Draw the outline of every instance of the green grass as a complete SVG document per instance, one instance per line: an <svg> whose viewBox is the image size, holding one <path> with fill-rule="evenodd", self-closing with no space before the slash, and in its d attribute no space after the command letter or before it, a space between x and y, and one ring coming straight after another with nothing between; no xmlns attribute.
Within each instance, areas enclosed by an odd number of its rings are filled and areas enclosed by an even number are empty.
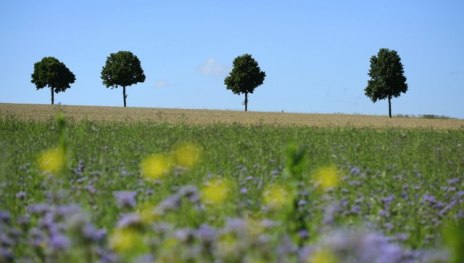
<svg viewBox="0 0 464 263"><path fill-rule="evenodd" d="M462 199L446 213L440 215L441 208L434 208L422 200L424 195L432 195L445 206L455 198L457 192L464 190L464 132L457 130L408 129L394 128L312 127L228 124L190 125L179 123L133 122L128 123L83 121L70 123L67 128L67 142L70 148L69 169L59 176L48 176L39 171L36 162L40 152L58 144L59 130L54 121L22 121L3 117L0 121L0 210L9 210L14 218L27 213L27 206L38 203L48 203L47 195L62 191L66 193L58 202L80 204L90 215L90 220L98 227L107 229L111 233L124 210L118 207L114 195L115 191L137 191L137 204L148 203L154 207L183 186L192 185L200 189L209 178L226 178L232 182L232 193L226 203L214 209L207 207L198 213L187 201L177 210L157 219L172 224L176 228L195 228L202 224L220 228L230 218L264 218L281 222L271 235L275 237L295 230L298 216L303 216L311 238L305 243L314 243L322 233L322 229L361 224L371 224L387 235L408 234L404 244L412 248L441 247L441 229L443 222L454 219L462 211ZM181 142L192 142L202 150L201 160L194 168L187 170L173 170L160 182L149 182L140 175L140 162L153 153L169 153ZM262 199L263 189L274 182L298 191L294 199L307 195L303 212L292 211L291 207L275 212L263 209ZM310 178L317 168L334 164L340 171L342 180L336 188L325 193L316 189ZM292 142L304 151L303 173L291 176L285 170L288 157L285 151ZM330 207L336 207L332 221L323 223ZM14 196L22 191L27 194L23 201ZM393 201L388 205L382 200L394 194ZM448 179L461 178L457 183L449 186ZM78 166L84 167L81 172L74 172ZM247 189L246 195L239 192L243 188ZM89 185L95 188L95 192L89 191ZM442 187L454 187L451 191ZM382 216L382 209L388 214Z"/></svg>

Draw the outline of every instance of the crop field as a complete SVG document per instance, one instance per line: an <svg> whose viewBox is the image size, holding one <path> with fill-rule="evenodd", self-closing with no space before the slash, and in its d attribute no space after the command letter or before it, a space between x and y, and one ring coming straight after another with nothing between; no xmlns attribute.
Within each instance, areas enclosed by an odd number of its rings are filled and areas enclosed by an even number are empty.
<svg viewBox="0 0 464 263"><path fill-rule="evenodd" d="M185 110L0 104L0 262L320 262L464 262L464 121L448 119L395 118L349 115L321 115L195 110Z"/></svg>

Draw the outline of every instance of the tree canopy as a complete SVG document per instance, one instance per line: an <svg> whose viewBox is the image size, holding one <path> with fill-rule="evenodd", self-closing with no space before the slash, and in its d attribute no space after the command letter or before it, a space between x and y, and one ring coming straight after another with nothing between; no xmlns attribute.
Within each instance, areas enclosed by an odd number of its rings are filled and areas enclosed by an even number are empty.
<svg viewBox="0 0 464 263"><path fill-rule="evenodd" d="M406 78L404 75L404 71L401 59L395 50L391 50L384 48L379 50L377 56L370 57L370 69L368 75L371 77L365 90L365 95L369 97L374 103L378 100L388 99L389 109L389 116L391 119L391 97L399 97L402 93L406 93L408 86L406 82Z"/></svg>
<svg viewBox="0 0 464 263"><path fill-rule="evenodd" d="M74 74L68 69L64 63L53 57L44 57L41 61L34 63L34 71L31 76L32 78L31 82L36 86L37 90L43 88L47 86L50 87L51 93L51 104L54 105L54 93L64 92L66 89L70 88L70 84L74 83L76 79Z"/></svg>
<svg viewBox="0 0 464 263"><path fill-rule="evenodd" d="M145 81L145 76L139 59L132 53L128 51L120 51L116 53L111 53L107 58L105 65L102 69L101 76L103 83L106 87L116 88L119 86L123 86L123 91L124 107L126 107L126 99L127 97L125 88L134 84Z"/></svg>
<svg viewBox="0 0 464 263"><path fill-rule="evenodd" d="M245 111L247 111L248 97L248 93L253 93L256 87L260 86L263 83L266 76L265 72L261 70L258 64L253 57L249 54L244 54L244 55L236 57L233 62L233 68L229 75L226 77L224 82L227 88L235 94L245 94L245 99L244 103L245 107Z"/></svg>

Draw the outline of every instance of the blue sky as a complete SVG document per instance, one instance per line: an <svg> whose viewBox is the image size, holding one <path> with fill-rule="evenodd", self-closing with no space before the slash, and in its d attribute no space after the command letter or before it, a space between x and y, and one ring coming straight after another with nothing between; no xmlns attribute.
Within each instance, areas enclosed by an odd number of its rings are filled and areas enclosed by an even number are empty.
<svg viewBox="0 0 464 263"><path fill-rule="evenodd" d="M224 79L231 69L233 58L246 53L251 53L268 76L249 98L249 111L279 111L309 113L351 113L384 115L388 114L387 101L381 101L374 104L363 94L368 78L369 58L381 48L395 49L401 56L410 90L392 101L393 114L433 114L464 118L464 14L464 1L439 0L313 0L268 1L260 0L198 0L194 1L120 0L42 0L5 0L0 2L0 77L0 102L50 104L50 93L48 89L36 90L30 79L34 63L46 56L53 56L64 62L78 79L66 92L55 95L55 102L68 105L90 105L123 106L122 89L109 89L104 87L100 78L101 69L108 55L121 50L131 51L140 59L147 78L145 82L127 88L129 107L151 107L243 110L243 96L236 95L225 88Z"/></svg>

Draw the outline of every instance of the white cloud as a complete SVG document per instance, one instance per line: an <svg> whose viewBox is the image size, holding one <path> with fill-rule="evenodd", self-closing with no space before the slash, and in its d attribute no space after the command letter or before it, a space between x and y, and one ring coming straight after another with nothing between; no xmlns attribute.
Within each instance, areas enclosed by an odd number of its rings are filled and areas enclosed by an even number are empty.
<svg viewBox="0 0 464 263"><path fill-rule="evenodd" d="M164 80L160 80L155 83L155 88L164 88L172 86L170 83Z"/></svg>
<svg viewBox="0 0 464 263"><path fill-rule="evenodd" d="M224 76L228 73L229 69L229 67L220 63L215 59L214 58L210 58L202 64L198 69L199 72L204 75L211 76Z"/></svg>

